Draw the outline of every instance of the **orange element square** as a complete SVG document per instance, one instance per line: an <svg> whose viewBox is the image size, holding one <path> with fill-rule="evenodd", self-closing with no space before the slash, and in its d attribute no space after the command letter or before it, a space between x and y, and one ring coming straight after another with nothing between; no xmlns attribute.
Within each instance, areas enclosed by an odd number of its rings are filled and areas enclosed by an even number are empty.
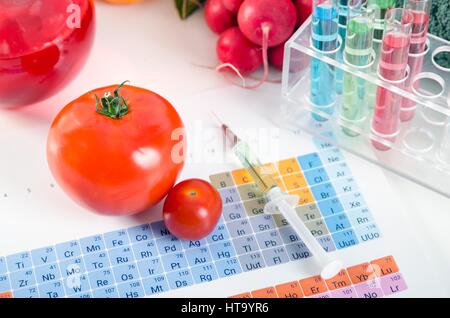
<svg viewBox="0 0 450 318"><path fill-rule="evenodd" d="M279 178L274 178L275 181L278 186L282 191L286 191L286 188L281 178L282 177L277 177Z"/></svg>
<svg viewBox="0 0 450 318"><path fill-rule="evenodd" d="M342 269L338 274L331 278L326 280L326 283L330 291L333 290L342 288L350 286L352 284L348 275L345 269Z"/></svg>
<svg viewBox="0 0 450 318"><path fill-rule="evenodd" d="M350 279L354 285L355 284L367 281L373 273L372 268L368 262L366 262L361 264L346 268Z"/></svg>
<svg viewBox="0 0 450 318"><path fill-rule="evenodd" d="M296 158L291 158L289 159L288 159L280 161L277 163L278 167L278 171L279 171L281 175L283 175L300 172L302 170L301 169Z"/></svg>
<svg viewBox="0 0 450 318"><path fill-rule="evenodd" d="M0 298L13 298L12 293L10 292L3 292L5 293L0 293Z"/></svg>
<svg viewBox="0 0 450 318"><path fill-rule="evenodd" d="M327 290L326 284L324 280L322 279L320 275L316 275L316 276L311 277L300 280L299 282L302 288L305 295L306 296L310 296L326 292Z"/></svg>
<svg viewBox="0 0 450 318"><path fill-rule="evenodd" d="M285 184L288 191L295 190L306 187L307 183L305 178L302 173L298 173L289 175L283 177L283 180Z"/></svg>
<svg viewBox="0 0 450 318"><path fill-rule="evenodd" d="M245 292L245 293L238 294L230 297L228 298L252 298L251 294L249 292Z"/></svg>
<svg viewBox="0 0 450 318"><path fill-rule="evenodd" d="M278 298L276 291L274 287L267 287L269 288L265 288L253 291L251 293L254 299L255 298Z"/></svg>
<svg viewBox="0 0 450 318"><path fill-rule="evenodd" d="M296 281L295 281L287 283L278 285L277 284L276 288L279 298L303 298L304 296L299 283Z"/></svg>
<svg viewBox="0 0 450 318"><path fill-rule="evenodd" d="M231 172L236 185L240 185L254 182L253 179L249 173L245 168L240 169L234 170Z"/></svg>
<svg viewBox="0 0 450 318"><path fill-rule="evenodd" d="M387 256L382 258L371 261L370 263L372 267L372 271L379 277L392 274L397 272L400 270L399 269L393 257L394 256Z"/></svg>
<svg viewBox="0 0 450 318"><path fill-rule="evenodd" d="M299 196L299 201L298 206L303 205L309 204L315 202L313 195L308 187L298 190L292 191L290 191L289 194L293 194Z"/></svg>
<svg viewBox="0 0 450 318"><path fill-rule="evenodd" d="M261 171L259 172L267 175L267 174L271 175L273 177L278 177L280 176L276 167L274 163L268 163L260 166L259 167L258 171Z"/></svg>

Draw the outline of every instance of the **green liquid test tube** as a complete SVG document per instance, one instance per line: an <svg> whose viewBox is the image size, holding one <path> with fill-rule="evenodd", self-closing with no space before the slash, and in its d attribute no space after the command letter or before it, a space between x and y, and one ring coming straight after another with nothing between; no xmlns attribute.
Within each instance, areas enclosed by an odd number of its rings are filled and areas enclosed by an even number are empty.
<svg viewBox="0 0 450 318"><path fill-rule="evenodd" d="M360 0L351 0L349 3L346 42L344 53L344 60L346 64L356 71L369 73L374 59L373 46L372 48L373 40L375 11L372 7L366 8L360 5ZM343 95L340 119L343 126L343 131L350 136L357 136L365 123L369 111L367 93L370 83L363 79L345 71L343 81ZM351 2L355 3L352 7Z"/></svg>

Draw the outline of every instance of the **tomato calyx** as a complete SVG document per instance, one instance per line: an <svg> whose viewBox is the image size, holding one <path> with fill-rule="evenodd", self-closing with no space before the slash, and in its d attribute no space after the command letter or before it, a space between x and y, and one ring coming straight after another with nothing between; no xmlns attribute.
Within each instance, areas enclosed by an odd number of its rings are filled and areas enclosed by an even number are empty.
<svg viewBox="0 0 450 318"><path fill-rule="evenodd" d="M125 81L119 85L114 91L113 96L110 92L106 92L101 99L95 94L94 94L96 101L96 112L102 115L109 117L113 119L119 119L123 117L128 114L130 110L126 100L123 96L118 93L125 83L130 81Z"/></svg>

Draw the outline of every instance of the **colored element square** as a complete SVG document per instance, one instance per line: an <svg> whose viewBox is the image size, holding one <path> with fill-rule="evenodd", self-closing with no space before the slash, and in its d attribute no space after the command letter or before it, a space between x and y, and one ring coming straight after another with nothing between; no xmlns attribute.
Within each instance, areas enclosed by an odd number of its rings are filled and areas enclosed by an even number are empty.
<svg viewBox="0 0 450 318"><path fill-rule="evenodd" d="M16 290L13 291L13 298L38 298L39 296L38 290L37 287L30 287L32 288L27 288Z"/></svg>
<svg viewBox="0 0 450 318"><path fill-rule="evenodd" d="M60 272L58 267L56 263L53 264L40 266L35 268L35 277L38 284L41 284L59 279L61 278Z"/></svg>
<svg viewBox="0 0 450 318"><path fill-rule="evenodd" d="M325 182L329 181L330 180L326 171L325 168L321 167L322 168L318 168L311 170L305 171L304 174L307 181L310 186L311 186Z"/></svg>
<svg viewBox="0 0 450 318"><path fill-rule="evenodd" d="M305 178L301 172L293 174L284 176L283 177L283 181L286 187L287 191L297 190L298 189L303 188L307 186L307 183Z"/></svg>
<svg viewBox="0 0 450 318"><path fill-rule="evenodd" d="M280 214L273 214L272 217L276 225L276 227L280 228L288 225L288 222L284 216Z"/></svg>
<svg viewBox="0 0 450 318"><path fill-rule="evenodd" d="M39 296L42 298L60 298L65 296L65 292L64 289L63 284L60 280L55 282L48 283L40 285L39 286Z"/></svg>
<svg viewBox="0 0 450 318"><path fill-rule="evenodd" d="M184 253L182 252L176 252L178 253L173 253L165 255L162 256L162 262L165 269L167 271L181 270L182 269L188 267L188 265L187 260Z"/></svg>
<svg viewBox="0 0 450 318"><path fill-rule="evenodd" d="M79 275L73 275L64 280L65 288L68 296L74 295L77 294L82 294L87 292L90 290L90 286L88 278L86 274L80 274L82 275L77 274Z"/></svg>
<svg viewBox="0 0 450 318"><path fill-rule="evenodd" d="M240 237L238 238L233 240L233 243L237 254L240 255L253 252L259 250L259 247L255 236L251 235L249 236L244 237Z"/></svg>
<svg viewBox="0 0 450 318"><path fill-rule="evenodd" d="M237 258L233 258L231 259L227 259L215 262L216 268L218 273L221 278L230 276L241 273L242 271L241 266Z"/></svg>
<svg viewBox="0 0 450 318"><path fill-rule="evenodd" d="M156 244L157 243L152 240L148 241L141 241L143 242L133 244L131 248L136 259L136 260L151 259L157 257L158 255Z"/></svg>
<svg viewBox="0 0 450 318"><path fill-rule="evenodd" d="M219 189L233 186L234 182L232 176L230 172L224 172L226 173L222 173L209 176L211 183L215 188Z"/></svg>
<svg viewBox="0 0 450 318"><path fill-rule="evenodd" d="M199 247L201 248L191 249L185 253L187 259L190 266L197 266L212 262L212 260L210 252L208 248L206 247Z"/></svg>
<svg viewBox="0 0 450 318"><path fill-rule="evenodd" d="M11 290L10 282L9 277L7 274L0 274L0 293L9 291L10 290Z"/></svg>
<svg viewBox="0 0 450 318"><path fill-rule="evenodd" d="M351 230L347 230L340 232L333 233L332 236L333 239L337 249L341 249L349 247L355 245L359 243L355 233L354 231L350 229Z"/></svg>
<svg viewBox="0 0 450 318"><path fill-rule="evenodd" d="M150 240L153 239L153 234L149 223L133 227L127 229L128 235L131 240L132 243L137 243Z"/></svg>
<svg viewBox="0 0 450 318"><path fill-rule="evenodd" d="M321 294L326 292L327 290L326 284L324 280L322 279L320 275L319 275L311 277L307 278L306 278L299 281L300 284L304 293L306 297Z"/></svg>
<svg viewBox="0 0 450 318"><path fill-rule="evenodd" d="M32 286L36 284L36 280L35 278L34 271L31 269L27 269L25 270L17 271L10 274L10 279L11 287L13 290L23 288L27 288Z"/></svg>
<svg viewBox="0 0 450 318"><path fill-rule="evenodd" d="M362 208L367 206L361 193L362 192L353 192L353 193L346 195L341 196L341 202L343 206L346 211L354 209Z"/></svg>
<svg viewBox="0 0 450 318"><path fill-rule="evenodd" d="M145 296L144 290L140 281L134 281L132 282L128 282L118 285L118 292L120 297L123 298L139 298Z"/></svg>
<svg viewBox="0 0 450 318"><path fill-rule="evenodd" d="M385 295L390 295L398 293L407 289L407 286L401 274L400 273L397 273L390 275L380 278L381 284L382 289Z"/></svg>
<svg viewBox="0 0 450 318"><path fill-rule="evenodd" d="M260 247L262 249L272 248L283 244L282 239L278 231L277 230L274 230L270 231L265 231L260 233L256 233L256 237Z"/></svg>
<svg viewBox="0 0 450 318"><path fill-rule="evenodd" d="M164 221L158 221L150 224L153 234L156 239L161 238L167 237L168 236L172 236L170 232L167 228L164 223Z"/></svg>
<svg viewBox="0 0 450 318"><path fill-rule="evenodd" d="M227 259L231 258L235 256L235 251L231 241L226 241L224 242L217 243L215 244L211 244L209 247L213 260L218 260Z"/></svg>
<svg viewBox="0 0 450 318"><path fill-rule="evenodd" d="M349 168L345 162L343 162L336 164L327 166L328 173L330 178L334 180L334 179L338 179L342 178L351 177L351 172Z"/></svg>
<svg viewBox="0 0 450 318"><path fill-rule="evenodd" d="M307 258L311 256L311 254L304 244L303 242L298 242L300 243L297 243L286 245L286 250L291 261L295 261Z"/></svg>
<svg viewBox="0 0 450 318"><path fill-rule="evenodd" d="M387 256L371 261L370 263L373 269L373 270L378 277L380 277L388 275L399 272L399 269L395 261L393 256Z"/></svg>
<svg viewBox="0 0 450 318"><path fill-rule="evenodd" d="M116 248L109 251L109 256L112 266L121 265L130 263L134 261L134 256L133 252L129 246L125 246L125 247Z"/></svg>
<svg viewBox="0 0 450 318"><path fill-rule="evenodd" d="M260 198L264 197L264 194L259 190L258 186L254 183L249 183L247 184L241 185L237 188L239 193L240 198L244 201L249 200Z"/></svg>
<svg viewBox="0 0 450 318"><path fill-rule="evenodd" d="M267 214L262 214L264 215L260 215L250 218L250 222L255 232L267 231L268 230L275 229L276 225L274 221L272 216Z"/></svg>
<svg viewBox="0 0 450 318"><path fill-rule="evenodd" d="M373 279L365 282L354 285L354 287L356 291L359 298L379 298L383 296L382 288L378 279Z"/></svg>
<svg viewBox="0 0 450 318"><path fill-rule="evenodd" d="M128 264L115 267L112 269L114 274L115 280L117 283L126 282L130 282L139 279L139 275L137 267L137 265L133 263L134 264Z"/></svg>
<svg viewBox="0 0 450 318"><path fill-rule="evenodd" d="M296 207L296 211L298 216L300 217L303 222L314 221L312 220L320 219L322 216L319 210L317 205L314 203L313 204L309 204Z"/></svg>
<svg viewBox="0 0 450 318"><path fill-rule="evenodd" d="M277 293L274 287L267 287L269 288L265 288L257 290L252 291L251 294L253 298L278 298L278 297Z"/></svg>
<svg viewBox="0 0 450 318"><path fill-rule="evenodd" d="M249 220L245 219L241 220L232 222L227 224L228 230L232 238L245 236L252 233L253 233Z"/></svg>
<svg viewBox="0 0 450 318"><path fill-rule="evenodd" d="M290 158L288 159L282 160L277 162L278 170L279 171L281 175L285 175L295 173L300 172L300 166L296 158Z"/></svg>
<svg viewBox="0 0 450 318"><path fill-rule="evenodd" d="M318 237L317 240L319 243L324 249L327 252L335 251L336 249L335 243L334 245L331 235L324 235L326 236Z"/></svg>
<svg viewBox="0 0 450 318"><path fill-rule="evenodd" d="M231 173L235 182L236 185L240 185L248 183L253 183L254 181L247 169L243 168L242 169L234 170Z"/></svg>
<svg viewBox="0 0 450 318"><path fill-rule="evenodd" d="M129 240L128 235L125 229L120 229L120 230L109 232L103 235L104 237L104 241L108 249L109 248L110 249L119 247L124 246L129 244Z"/></svg>
<svg viewBox="0 0 450 318"><path fill-rule="evenodd" d="M242 267L245 272L251 271L259 269L266 267L265 266L264 260L262 254L259 252L255 252L253 253L247 254L239 256L239 259Z"/></svg>
<svg viewBox="0 0 450 318"><path fill-rule="evenodd" d="M114 286L110 286L110 287L98 289L93 291L93 297L96 298L119 298L119 295L116 287Z"/></svg>
<svg viewBox="0 0 450 318"><path fill-rule="evenodd" d="M286 251L284 247L280 247L273 248L271 249L265 250L262 252L264 257L265 262L268 266L272 266L281 264L289 262L289 258Z"/></svg>
<svg viewBox="0 0 450 318"><path fill-rule="evenodd" d="M320 157L322 161L325 165L329 165L343 161L344 161L344 158L341 151L337 148L332 148L320 152Z"/></svg>
<svg viewBox="0 0 450 318"><path fill-rule="evenodd" d="M308 187L297 190L295 190L288 193L292 195L296 195L299 197L298 206L314 203L315 200L311 191Z"/></svg>
<svg viewBox="0 0 450 318"><path fill-rule="evenodd" d="M344 213L340 213L342 214L335 215L325 218L325 222L328 228L332 233L345 230L350 228L352 227L348 218L346 214Z"/></svg>
<svg viewBox="0 0 450 318"><path fill-rule="evenodd" d="M356 292L355 288L350 286L345 288L334 290L330 292L333 299L334 298L357 298L358 296Z"/></svg>
<svg viewBox="0 0 450 318"><path fill-rule="evenodd" d="M287 226L285 227L280 229L279 231L284 243L287 244L288 244L300 241L299 240L298 234L295 231L291 226Z"/></svg>
<svg viewBox="0 0 450 318"><path fill-rule="evenodd" d="M244 203L244 205L245 209L248 216L252 216L262 214L264 213L264 208L267 202L267 198L258 198L260 199L255 199L242 202Z"/></svg>
<svg viewBox="0 0 450 318"><path fill-rule="evenodd" d="M348 275L347 274L346 270L341 270L337 275L329 279L325 280L326 283L330 291L347 287L351 286L351 281Z"/></svg>
<svg viewBox="0 0 450 318"><path fill-rule="evenodd" d="M228 231L226 227L223 223L218 223L215 228L206 238L207 242L211 244L214 243L224 241L228 239L229 237Z"/></svg>
<svg viewBox="0 0 450 318"><path fill-rule="evenodd" d="M296 281L292 281L294 282L290 282L278 285L275 287L279 298L302 298L304 297L303 292L301 288L299 283Z"/></svg>
<svg viewBox="0 0 450 318"><path fill-rule="evenodd" d="M87 254L94 253L104 250L105 250L105 246L102 235L96 235L94 236L88 237L80 239L80 243L81 249L83 254Z"/></svg>
<svg viewBox="0 0 450 318"><path fill-rule="evenodd" d="M10 272L27 269L32 267L32 261L31 254L28 252L20 252L22 253L18 253L11 255L7 256L6 259L7 265Z"/></svg>
<svg viewBox="0 0 450 318"><path fill-rule="evenodd" d="M281 177L277 177L275 178L274 179L274 180L277 185L282 191L286 192L287 190L283 180Z"/></svg>
<svg viewBox="0 0 450 318"><path fill-rule="evenodd" d="M13 296L11 292L2 292L4 293L0 293L0 298L13 298Z"/></svg>
<svg viewBox="0 0 450 318"><path fill-rule="evenodd" d="M251 293L247 292L239 294L229 297L230 298L252 298Z"/></svg>
<svg viewBox="0 0 450 318"><path fill-rule="evenodd" d="M329 182L325 183L313 186L310 188L316 201L319 201L328 199L332 198L336 196L336 192L334 189L333 185Z"/></svg>
<svg viewBox="0 0 450 318"><path fill-rule="evenodd" d="M207 246L207 242L205 238L202 238L204 239L194 241L190 240L181 240L182 246L186 251L192 249L194 249L203 248Z"/></svg>
<svg viewBox="0 0 450 318"><path fill-rule="evenodd" d="M313 154L309 154L297 157L297 159L299 163L302 170L307 170L322 166L322 162L318 154L319 153L311 153Z"/></svg>
<svg viewBox="0 0 450 318"><path fill-rule="evenodd" d="M31 252L32 257L34 265L37 266L44 265L56 262L57 258L56 256L56 252L54 247L50 246L50 247L41 248L33 250ZM0 266L1 268L1 260L0 262ZM0 268L0 273L2 272Z"/></svg>
<svg viewBox="0 0 450 318"><path fill-rule="evenodd" d="M356 284L367 281L374 273L371 265L367 262L365 263L364 263L353 266L347 268L347 272L349 276L349 277L353 284Z"/></svg>
<svg viewBox="0 0 450 318"><path fill-rule="evenodd" d="M196 284L198 284L212 281L217 279L218 275L213 265L211 264L207 264L201 266L193 267L191 270L192 275Z"/></svg>
<svg viewBox="0 0 450 318"><path fill-rule="evenodd" d="M246 213L244 207L241 203L236 203L234 204L224 205L222 210L222 214L226 222L227 221L228 222L246 218Z"/></svg>
<svg viewBox="0 0 450 318"><path fill-rule="evenodd" d="M92 289L103 288L113 285L115 281L114 276L111 269L103 269L105 270L96 271L88 273L89 282Z"/></svg>
<svg viewBox="0 0 450 318"><path fill-rule="evenodd" d="M306 227L310 230L311 234L316 237L322 236L328 234L329 232L325 224L322 219L314 221L305 223Z"/></svg>
<svg viewBox="0 0 450 318"><path fill-rule="evenodd" d="M233 187L232 188L218 189L219 193L222 200L223 205L225 206L229 204L232 204L237 203L241 201L237 188Z"/></svg>
<svg viewBox="0 0 450 318"><path fill-rule="evenodd" d="M171 289L176 289L186 287L193 285L193 280L190 272L187 268L182 270L169 273L166 275L168 280L169 285Z"/></svg>
<svg viewBox="0 0 450 318"><path fill-rule="evenodd" d="M165 236L156 240L156 244L160 253L160 254L164 255L165 254L177 252L182 251L182 245L180 240L174 236L170 235L169 236Z"/></svg>
<svg viewBox="0 0 450 318"><path fill-rule="evenodd" d="M59 264L60 272L63 277L69 277L79 275L85 272L85 266L83 261L82 258L78 257L79 258L74 258L66 260L60 261Z"/></svg>
<svg viewBox="0 0 450 318"><path fill-rule="evenodd" d="M339 195L350 193L354 191L358 191L359 189L354 178L350 177L351 178L343 178L334 180L333 183L334 186L337 194L341 194Z"/></svg>
<svg viewBox="0 0 450 318"><path fill-rule="evenodd" d="M372 223L355 228L355 230L357 234L358 240L361 242L367 242L381 237L381 233L375 223Z"/></svg>
<svg viewBox="0 0 450 318"><path fill-rule="evenodd" d="M143 284L146 295L152 295L168 291L169 290L169 286L166 278L163 274L158 276L154 276L147 278L143 279Z"/></svg>
<svg viewBox="0 0 450 318"><path fill-rule="evenodd" d="M350 222L354 227L358 227L362 225L366 225L374 222L374 219L369 209L367 208L362 208L360 209L355 209L348 212L347 213L348 219L349 217Z"/></svg>
<svg viewBox="0 0 450 318"><path fill-rule="evenodd" d="M325 217L344 212L344 208L341 203L339 199L340 198L332 198L330 199L321 201L317 203L321 212L321 214Z"/></svg>
<svg viewBox="0 0 450 318"><path fill-rule="evenodd" d="M139 272L141 276L141 277L145 277L149 276L158 275L162 274L164 271L162 263L160 259L159 258L155 258L153 259L148 259L141 261L137 262Z"/></svg>

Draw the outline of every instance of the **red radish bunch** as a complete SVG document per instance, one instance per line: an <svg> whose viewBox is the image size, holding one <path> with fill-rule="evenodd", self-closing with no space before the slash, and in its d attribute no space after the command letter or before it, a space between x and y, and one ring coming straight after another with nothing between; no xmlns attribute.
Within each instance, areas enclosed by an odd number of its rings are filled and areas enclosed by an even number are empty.
<svg viewBox="0 0 450 318"><path fill-rule="evenodd" d="M294 31L311 13L312 0L207 0L205 7L205 18L208 25L213 32L220 34L216 48L217 55L222 64L216 69L230 68L241 76L255 71L264 65L264 75L259 83L250 88L256 88L267 80L269 63L278 69L282 70L284 44Z"/></svg>

